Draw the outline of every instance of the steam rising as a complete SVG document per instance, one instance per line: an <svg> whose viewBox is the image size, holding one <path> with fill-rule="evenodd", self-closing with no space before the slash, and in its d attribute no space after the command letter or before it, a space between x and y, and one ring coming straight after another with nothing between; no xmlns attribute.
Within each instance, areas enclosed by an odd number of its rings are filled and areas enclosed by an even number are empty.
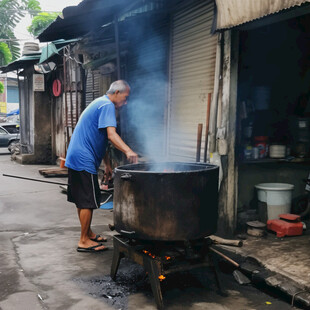
<svg viewBox="0 0 310 310"><path fill-rule="evenodd" d="M145 157L150 161L163 161L165 152L165 136L166 130L165 109L167 105L167 73L167 43L158 35L150 38L141 43L133 50L135 66L130 71L129 83L131 87L131 93L129 103L126 107L126 122L127 132L126 139L131 147L137 152Z"/></svg>

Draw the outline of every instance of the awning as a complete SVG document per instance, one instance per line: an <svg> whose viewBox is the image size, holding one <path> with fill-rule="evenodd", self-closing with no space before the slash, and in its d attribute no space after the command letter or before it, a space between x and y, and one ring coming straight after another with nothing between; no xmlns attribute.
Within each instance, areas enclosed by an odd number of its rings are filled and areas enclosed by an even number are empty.
<svg viewBox="0 0 310 310"><path fill-rule="evenodd" d="M125 0L84 0L77 6L72 6L66 7L63 11L63 18L59 17L38 36L39 42L46 42L61 39L67 39L78 38L84 35L90 31L112 21L117 13L128 4Z"/></svg>
<svg viewBox="0 0 310 310"><path fill-rule="evenodd" d="M310 2L310 0L244 0L216 0L216 5L217 13L216 11L214 30L219 30L231 28L275 13L279 12L283 10L291 8L295 6L299 6L305 3Z"/></svg>
<svg viewBox="0 0 310 310"><path fill-rule="evenodd" d="M78 39L65 40L61 39L60 40L54 41L48 44L42 48L41 52L41 56L39 62L40 63L42 63L46 61L53 56L57 54L66 46L71 43L78 41Z"/></svg>
<svg viewBox="0 0 310 310"><path fill-rule="evenodd" d="M77 42L78 40L79 39L64 40L60 39L62 40L57 40L50 43L43 47L40 53L32 55L27 55L23 56L15 61L11 63L6 66L0 67L0 71L3 73L9 72L14 70L26 68L38 63L43 63L56 54L57 54L66 46L71 43Z"/></svg>
<svg viewBox="0 0 310 310"><path fill-rule="evenodd" d="M29 67L38 62L41 54L34 54L36 55L31 55L23 56L20 58L11 63L6 66L0 67L0 71L3 73L6 73L12 71Z"/></svg>
<svg viewBox="0 0 310 310"><path fill-rule="evenodd" d="M14 110L13 110L6 114L7 118L9 116L17 115L21 114L19 112L19 108Z"/></svg>

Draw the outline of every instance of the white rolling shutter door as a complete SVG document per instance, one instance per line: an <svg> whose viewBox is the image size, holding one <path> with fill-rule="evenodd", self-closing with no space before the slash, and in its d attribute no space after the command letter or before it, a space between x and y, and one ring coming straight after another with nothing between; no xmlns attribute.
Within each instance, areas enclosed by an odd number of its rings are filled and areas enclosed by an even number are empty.
<svg viewBox="0 0 310 310"><path fill-rule="evenodd" d="M191 0L191 5L184 7L174 14L172 24L171 65L171 85L169 111L168 146L168 155L170 159L182 161L195 161L196 157L197 133L197 128L199 123L203 123L203 130L201 156L203 158L205 134L207 103L208 93L213 93L216 49L217 37L211 35L211 28L214 10L214 6L213 1L198 1L193 4Z"/></svg>

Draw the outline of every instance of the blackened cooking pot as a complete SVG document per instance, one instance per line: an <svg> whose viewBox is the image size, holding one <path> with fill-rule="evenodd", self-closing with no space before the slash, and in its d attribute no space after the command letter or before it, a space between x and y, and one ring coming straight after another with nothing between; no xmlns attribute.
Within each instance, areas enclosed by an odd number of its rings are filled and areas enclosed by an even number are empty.
<svg viewBox="0 0 310 310"><path fill-rule="evenodd" d="M114 184L114 223L116 231L130 238L146 240L173 241L194 240L207 236L216 232L218 215L218 181L219 167L214 165L195 163L174 163L168 162L153 164L133 164L117 167L115 171Z"/></svg>

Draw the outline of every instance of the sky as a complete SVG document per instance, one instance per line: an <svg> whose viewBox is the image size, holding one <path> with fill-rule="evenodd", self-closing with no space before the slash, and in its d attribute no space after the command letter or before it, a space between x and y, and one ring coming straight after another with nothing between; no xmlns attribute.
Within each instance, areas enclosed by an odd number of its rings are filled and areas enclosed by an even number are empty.
<svg viewBox="0 0 310 310"><path fill-rule="evenodd" d="M74 5L78 5L82 0L39 0L41 8L44 11L61 12L65 7ZM15 30L15 35L20 41L22 47L24 43L28 41L34 41L38 42L33 38L27 30L27 28L31 23L31 19L30 15L27 15L26 17L22 19L20 23L17 26Z"/></svg>

